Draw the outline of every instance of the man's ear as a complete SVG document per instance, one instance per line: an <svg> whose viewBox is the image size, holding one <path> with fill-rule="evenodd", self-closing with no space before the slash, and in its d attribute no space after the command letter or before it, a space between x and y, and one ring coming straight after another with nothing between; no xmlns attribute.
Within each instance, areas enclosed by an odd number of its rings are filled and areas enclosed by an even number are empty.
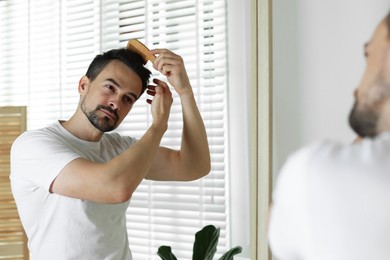
<svg viewBox="0 0 390 260"><path fill-rule="evenodd" d="M83 76L79 81L78 89L79 93L81 96L88 92L90 81L88 77L87 76Z"/></svg>

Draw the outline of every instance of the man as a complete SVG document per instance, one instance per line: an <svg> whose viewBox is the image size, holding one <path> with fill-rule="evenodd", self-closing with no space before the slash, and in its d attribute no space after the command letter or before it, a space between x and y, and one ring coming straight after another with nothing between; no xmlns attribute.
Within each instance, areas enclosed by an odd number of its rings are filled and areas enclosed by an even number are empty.
<svg viewBox="0 0 390 260"><path fill-rule="evenodd" d="M72 117L66 121L59 121L48 127L24 133L14 142L11 153L11 185L22 223L29 239L29 248L33 259L132 259L128 243L126 227L126 210L133 192L144 178L152 180L169 181L184 181L195 180L209 173L210 167L209 150L204 126L196 104L191 86L181 57L166 49L157 49L149 52L157 57L153 64L154 68L164 74L181 99L183 118L183 131L180 151L158 146L168 126L168 119L172 102L172 94L166 82L154 78L155 85L148 85L150 71L143 67L143 61L140 55L127 49L116 49L97 56L91 63L85 76L80 79L78 87L80 98L77 109ZM152 123L140 140L107 133L119 125L145 90L154 98L147 100L151 105Z"/></svg>
<svg viewBox="0 0 390 260"><path fill-rule="evenodd" d="M367 64L362 80L355 93L355 104L350 114L350 125L361 138L360 142L348 145L329 142L318 143L302 149L290 157L282 169L273 196L273 204L270 217L269 236L270 247L276 259L309 259L322 260L369 259L382 260L390 258L390 104L390 13L378 26L365 50Z"/></svg>

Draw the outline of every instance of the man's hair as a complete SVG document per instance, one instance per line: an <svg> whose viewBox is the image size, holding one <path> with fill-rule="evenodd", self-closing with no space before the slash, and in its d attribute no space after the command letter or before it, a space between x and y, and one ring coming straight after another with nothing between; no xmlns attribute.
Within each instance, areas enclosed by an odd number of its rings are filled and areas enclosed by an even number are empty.
<svg viewBox="0 0 390 260"><path fill-rule="evenodd" d="M144 67L143 62L143 58L137 53L125 48L121 48L119 49L113 49L103 53L96 56L90 64L86 73L86 75L92 82L111 60L117 60L123 63L137 74L141 78L142 82L141 96L147 87L151 73L148 69Z"/></svg>

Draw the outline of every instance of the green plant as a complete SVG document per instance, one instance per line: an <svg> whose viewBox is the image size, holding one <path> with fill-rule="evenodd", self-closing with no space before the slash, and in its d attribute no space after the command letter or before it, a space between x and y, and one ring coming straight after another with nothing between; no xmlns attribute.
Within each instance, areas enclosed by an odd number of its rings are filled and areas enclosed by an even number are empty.
<svg viewBox="0 0 390 260"><path fill-rule="evenodd" d="M217 250L217 246L220 233L220 228L216 228L216 227L212 225L208 225L201 230L197 232L195 236L195 240L193 250L193 255L192 260L212 260ZM163 245L159 247L157 254L161 257L162 260L178 260L172 252L171 247ZM241 253L242 249L240 246L236 246L225 253L219 260L232 260L234 255Z"/></svg>

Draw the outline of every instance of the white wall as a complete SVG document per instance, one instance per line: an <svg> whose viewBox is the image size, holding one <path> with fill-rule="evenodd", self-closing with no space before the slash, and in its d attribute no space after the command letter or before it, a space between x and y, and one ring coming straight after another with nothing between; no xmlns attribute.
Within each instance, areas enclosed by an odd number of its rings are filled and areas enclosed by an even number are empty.
<svg viewBox="0 0 390 260"><path fill-rule="evenodd" d="M347 118L353 102L353 92L360 80L364 67L363 45L369 40L375 28L382 18L388 13L390 5L388 0L341 0L273 0L273 98L274 172L276 174L288 155L298 148L315 140L332 139L348 143L354 139L354 134L349 128Z"/></svg>

